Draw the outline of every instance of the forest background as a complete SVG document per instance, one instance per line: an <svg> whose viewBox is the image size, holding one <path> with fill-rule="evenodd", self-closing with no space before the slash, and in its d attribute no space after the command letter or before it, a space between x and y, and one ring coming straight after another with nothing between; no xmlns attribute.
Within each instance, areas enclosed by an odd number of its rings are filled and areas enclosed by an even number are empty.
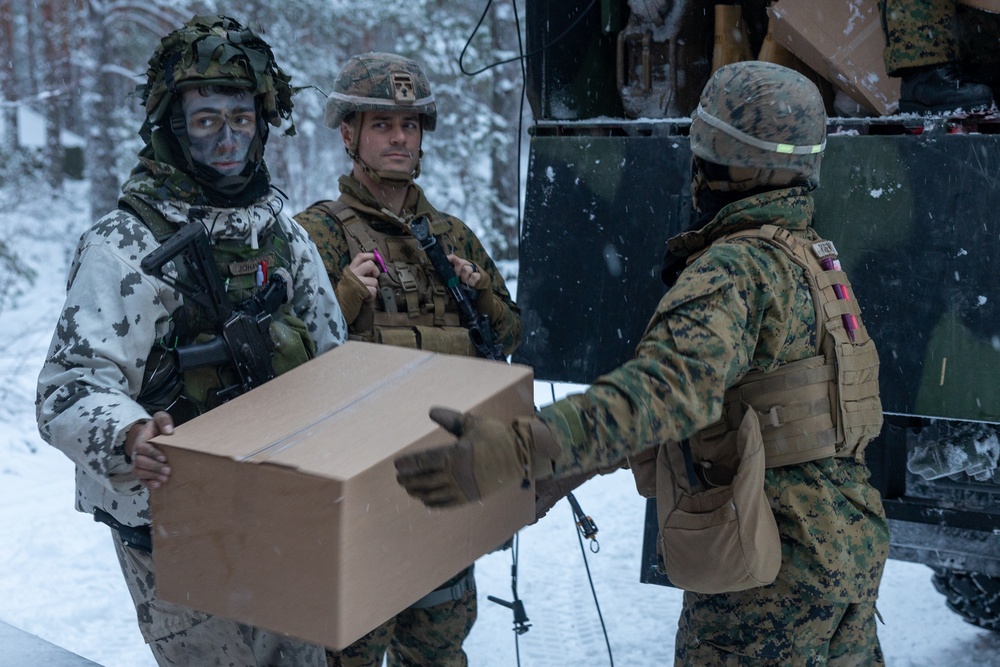
<svg viewBox="0 0 1000 667"><path fill-rule="evenodd" d="M338 134L322 125L323 107L338 71L351 55L371 51L395 52L419 61L430 79L439 114L437 130L425 138L421 183L434 183L430 199L438 209L457 215L473 227L497 260L517 257L518 221L518 140L521 114L520 24L513 3L494 3L489 0L304 0L220 2L205 0L0 0L0 188L16 197L46 197L45 190L62 191L67 179L86 179L90 184L87 204L95 219L115 207L121 182L126 178L142 145L137 133L144 115L134 87L144 81L148 59L161 38L196 14L225 14L259 30L271 46L280 65L301 90L294 96L294 138L272 132L265 155L274 184L287 195L292 213L315 201L338 196L336 181L350 166ZM44 117L45 146L25 151L18 141L19 123L28 109ZM17 263L0 239L0 261L16 272Z"/></svg>

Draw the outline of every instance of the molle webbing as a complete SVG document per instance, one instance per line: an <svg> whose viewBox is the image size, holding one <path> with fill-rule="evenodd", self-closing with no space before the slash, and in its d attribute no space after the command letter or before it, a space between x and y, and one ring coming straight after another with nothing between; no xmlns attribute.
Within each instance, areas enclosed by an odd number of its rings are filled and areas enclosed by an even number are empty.
<svg viewBox="0 0 1000 667"><path fill-rule="evenodd" d="M726 432L738 429L748 404L758 413L765 450L766 467L777 467L837 455L838 437L834 416L831 412L831 386L835 385L836 368L818 356L786 364L769 373L748 373L741 382L727 391L724 398L723 419Z"/></svg>
<svg viewBox="0 0 1000 667"><path fill-rule="evenodd" d="M151 412L169 408L177 425L217 405L217 390L229 385L236 372L231 361L179 371L173 358L176 347L206 342L217 336L224 323L210 319L196 301L191 300L171 314L171 329L168 335L155 344L146 360L142 391L136 400ZM264 277L264 260L269 272L291 269L293 261L289 238L279 223L267 225L257 250L237 241L211 242L212 258L225 284L226 296L232 306L237 307L255 294L266 289L266 283L258 284ZM273 313L269 328L272 339L283 341L272 352L272 364L277 375L314 356L315 348L304 323L288 309L280 308ZM119 208L138 217L161 244L180 229L180 224L166 219L154 206L131 194L125 194L119 200ZM178 260L178 270L188 270Z"/></svg>
<svg viewBox="0 0 1000 667"><path fill-rule="evenodd" d="M311 206L337 221L343 231L351 257L378 249L385 266L385 273L380 278L375 310L365 308L350 326L351 334L365 340L410 346L403 340L409 340L412 332L416 332L417 347L458 354L475 354L468 342L468 331L462 327L455 300L434 273L416 239L408 235L383 233L374 229L346 203L339 201L319 201Z"/></svg>
<svg viewBox="0 0 1000 667"><path fill-rule="evenodd" d="M740 231L719 240L723 242L740 238L761 239L782 249L804 272L809 284L816 312L817 356L785 364L770 373L750 372L725 394L722 424L708 430L736 430L747 406L752 406L760 418L767 467L797 464L830 456L860 458L868 442L881 430L882 414L878 383L879 362L875 346L861 320L859 308L848 278L842 270L824 270L817 255L834 249L828 242L812 243L774 225L766 225L759 229ZM857 327L850 333L844 323L845 315L853 317ZM849 298L839 300L833 285L840 285Z"/></svg>

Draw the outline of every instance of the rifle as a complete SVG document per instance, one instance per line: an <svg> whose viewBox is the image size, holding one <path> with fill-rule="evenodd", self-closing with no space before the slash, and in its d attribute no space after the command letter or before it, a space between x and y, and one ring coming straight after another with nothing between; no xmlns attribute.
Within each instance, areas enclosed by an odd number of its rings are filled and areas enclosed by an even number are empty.
<svg viewBox="0 0 1000 667"><path fill-rule="evenodd" d="M488 359L501 361L505 359L502 345L496 341L487 316L477 312L465 287L460 282L438 241L430 232L427 216L419 216L410 222L411 232L418 242L420 247L424 251L438 275L448 288L458 303L460 320L463 327L468 329L470 339L479 355Z"/></svg>
<svg viewBox="0 0 1000 667"><path fill-rule="evenodd" d="M274 347L269 331L273 312L287 300L287 283L281 272L274 272L269 278L267 287L234 308L227 296L225 283L214 260L208 235L201 223L192 223L184 226L143 260L140 265L144 272L159 279L180 292L188 300L201 306L207 317L216 324L217 334L211 341L181 346L174 349L177 370L181 372L202 367L231 363L240 377L238 383L217 390L218 399L225 402L266 382L275 376L271 359ZM176 278L165 273L163 266L179 257L184 267L176 266Z"/></svg>

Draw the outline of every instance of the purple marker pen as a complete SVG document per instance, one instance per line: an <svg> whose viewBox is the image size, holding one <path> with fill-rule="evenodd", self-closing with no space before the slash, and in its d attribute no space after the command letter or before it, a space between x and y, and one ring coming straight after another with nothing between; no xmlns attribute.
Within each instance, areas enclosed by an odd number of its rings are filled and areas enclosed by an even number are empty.
<svg viewBox="0 0 1000 667"><path fill-rule="evenodd" d="M855 330L860 328L854 315L850 313L842 314L842 320L851 342L855 342ZM840 262L832 257L825 257L819 260L819 262L824 271L841 270ZM838 284L834 284L833 288L836 295L839 300L850 300L850 296L843 285Z"/></svg>
<svg viewBox="0 0 1000 667"><path fill-rule="evenodd" d="M377 264L382 272L387 272L387 269L382 257L377 248L373 248L372 252L375 260Z"/></svg>

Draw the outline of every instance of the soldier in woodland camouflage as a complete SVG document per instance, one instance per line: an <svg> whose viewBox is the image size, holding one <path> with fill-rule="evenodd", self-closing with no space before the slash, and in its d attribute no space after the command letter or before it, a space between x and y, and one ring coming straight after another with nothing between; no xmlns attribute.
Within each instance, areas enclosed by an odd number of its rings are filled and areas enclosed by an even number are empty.
<svg viewBox="0 0 1000 667"><path fill-rule="evenodd" d="M217 331L203 309L159 278L143 272L140 262L185 225L204 226L211 240L213 259L225 280L228 298L234 306L267 288L269 273L283 276L288 300L272 314L268 331L274 346L272 367L278 374L345 341L347 327L320 258L306 233L282 211L283 201L272 192L263 153L270 126L291 118L291 90L266 41L228 16L198 16L162 39L149 62L147 84L139 88L148 115L140 133L146 143L124 188L118 209L103 217L81 237L69 271L66 300L37 384L36 412L41 436L76 462L77 508L112 527L115 548L136 609L140 629L159 665L202 665L316 667L325 664L325 648L158 599L150 539L149 490L170 483L171 465L149 439L172 433L174 425L214 407L235 371L230 363L179 372L173 349L211 338ZM178 260L167 265L166 271L197 285L198 277L178 275L193 269Z"/></svg>
<svg viewBox="0 0 1000 667"><path fill-rule="evenodd" d="M686 589L676 642L676 664L692 667L735 665L882 665L883 661L876 634L875 600L888 549L888 530L878 492L869 485L863 450L882 426L877 357L846 275L836 265L835 249L812 230L813 200L825 138L825 113L818 89L800 74L770 63L742 62L720 68L706 86L692 120L693 192L697 217L688 230L670 241L662 275L668 286L631 361L596 380L588 390L545 407L536 416L505 423L435 407L430 416L458 437L456 444L397 458L397 480L432 508L474 501L527 476L556 479L630 460L640 493L656 497L661 529L660 549L668 575L673 568L696 583ZM750 541L719 543L683 556L684 548L703 533L714 537L743 519L740 493L758 502ZM762 570L742 569L745 561L774 548L774 563ZM737 490L756 474L757 488Z"/></svg>
<svg viewBox="0 0 1000 667"><path fill-rule="evenodd" d="M326 107L325 125L338 132L353 163L352 173L339 178L339 200L318 202L295 216L316 242L344 312L352 339L475 357L477 351L461 318L456 300L410 231L410 222L422 215L428 218L431 233L442 246L458 279L471 290L475 309L486 317L506 356L519 344L521 324L518 311L497 267L474 233L461 220L434 209L414 180L419 175L423 133L436 129L437 107L425 76L417 62L394 54L370 53L351 57L338 75ZM470 567L341 652L329 654L330 666L379 667L386 655L390 666L464 667L468 660L462 646L477 616L475 579Z"/></svg>
<svg viewBox="0 0 1000 667"><path fill-rule="evenodd" d="M879 4L886 41L884 56L887 74L901 78L901 96L899 106L901 112L946 112L961 109L967 112L989 108L1000 89L1000 16L971 7L960 6L955 0L880 0Z"/></svg>

